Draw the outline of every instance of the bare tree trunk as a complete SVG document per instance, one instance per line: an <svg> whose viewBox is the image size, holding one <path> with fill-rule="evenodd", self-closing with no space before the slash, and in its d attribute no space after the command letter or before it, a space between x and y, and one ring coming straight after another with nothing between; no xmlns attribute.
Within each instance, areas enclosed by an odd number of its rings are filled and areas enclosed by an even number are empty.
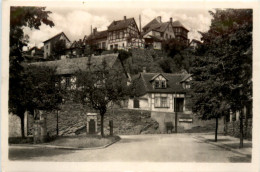
<svg viewBox="0 0 260 172"><path fill-rule="evenodd" d="M217 142L217 138L218 130L218 115L216 118L216 122L215 135L215 142Z"/></svg>
<svg viewBox="0 0 260 172"><path fill-rule="evenodd" d="M243 148L243 110L241 110L240 113L240 146L238 147Z"/></svg>
<svg viewBox="0 0 260 172"><path fill-rule="evenodd" d="M25 138L24 122L24 116L25 110L21 109L22 110L18 110L17 115L20 117L21 121L21 134L22 138Z"/></svg>
<svg viewBox="0 0 260 172"><path fill-rule="evenodd" d="M21 130L22 138L25 138L24 123L24 114L20 116L21 122Z"/></svg>
<svg viewBox="0 0 260 172"><path fill-rule="evenodd" d="M58 124L59 120L58 122L59 114L59 110L57 110L56 119L57 119L56 128L56 135L59 136L59 126Z"/></svg>
<svg viewBox="0 0 260 172"><path fill-rule="evenodd" d="M246 108L244 112L245 112L245 133L244 138L246 138L247 140L248 136L248 108Z"/></svg>
<svg viewBox="0 0 260 172"><path fill-rule="evenodd" d="M101 136L104 137L104 128L103 124L104 120L104 114L100 114L101 116Z"/></svg>

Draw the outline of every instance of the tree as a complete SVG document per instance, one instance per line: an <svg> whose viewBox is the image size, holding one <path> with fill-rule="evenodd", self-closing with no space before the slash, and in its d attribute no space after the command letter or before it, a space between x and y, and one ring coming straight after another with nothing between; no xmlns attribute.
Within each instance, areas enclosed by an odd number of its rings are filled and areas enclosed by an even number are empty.
<svg viewBox="0 0 260 172"><path fill-rule="evenodd" d="M94 70L82 71L78 71L76 75L77 81L77 87L75 96L76 100L80 100L81 104L85 104L99 112L101 119L101 132L102 138L104 135L104 129L103 125L104 121L104 117L106 113L109 104L113 102L116 103L120 103L121 100L124 100L128 93L128 90L126 84L126 79L123 74L123 71L119 71L114 69L110 69L107 65L105 61L99 66Z"/></svg>
<svg viewBox="0 0 260 172"><path fill-rule="evenodd" d="M56 41L53 45L52 43L52 49L51 47L52 52L51 55L53 60L60 59L61 54L62 55L65 55L66 45L66 44L65 40L60 40Z"/></svg>
<svg viewBox="0 0 260 172"><path fill-rule="evenodd" d="M24 138L24 132L23 123L24 113L27 108L27 104L25 100L25 93L26 95L25 89L26 83L24 79L24 68L21 64L24 59L22 55L22 49L26 44L28 40L24 38L29 36L24 35L23 28L26 27L37 29L41 26L42 22L43 23L51 27L55 25L49 18L50 11L45 11L45 7L11 7L10 14L10 45L9 64L10 62L9 71L9 112L15 114L21 118L22 136Z"/></svg>
<svg viewBox="0 0 260 172"><path fill-rule="evenodd" d="M190 72L190 66L193 60L193 58L192 58L194 55L187 47L186 43L179 41L174 38L164 41L162 46L168 57L172 58L172 62L174 66L173 70L176 72L184 69L185 70L188 72ZM164 62L162 61L160 65L164 64L169 60L165 60L166 62Z"/></svg>
<svg viewBox="0 0 260 172"><path fill-rule="evenodd" d="M233 111L240 111L240 147L243 147L243 108L248 102L252 101L252 24L252 10L244 9L234 9L220 10L218 9L214 12L209 11L213 18L208 32L202 34L203 45L198 50L199 54L198 61L193 64L192 74L194 75L194 89L197 94L205 96L210 95L209 100L205 99L202 101L200 96L195 97L195 102L202 113L205 107L210 107L214 105L212 101L208 101L214 99L215 101L215 107L222 107L220 114L226 113L225 111L230 108ZM208 115L212 112L209 109Z"/></svg>

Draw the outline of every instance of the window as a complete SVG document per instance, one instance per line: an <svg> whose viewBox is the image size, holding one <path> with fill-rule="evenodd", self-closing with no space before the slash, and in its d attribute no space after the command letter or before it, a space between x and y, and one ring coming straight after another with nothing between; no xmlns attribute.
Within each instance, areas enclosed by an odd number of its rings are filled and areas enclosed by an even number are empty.
<svg viewBox="0 0 260 172"><path fill-rule="evenodd" d="M118 32L116 32L116 39L119 39L120 37L120 33Z"/></svg>
<svg viewBox="0 0 260 172"><path fill-rule="evenodd" d="M115 49L118 49L118 44L115 44Z"/></svg>
<svg viewBox="0 0 260 172"><path fill-rule="evenodd" d="M175 98L174 101L174 112L183 112L184 104L184 98Z"/></svg>
<svg viewBox="0 0 260 172"><path fill-rule="evenodd" d="M168 107L167 101L167 97L161 97L161 107Z"/></svg>
<svg viewBox="0 0 260 172"><path fill-rule="evenodd" d="M70 86L70 77L66 77L65 81L66 79L65 86L67 88L71 87Z"/></svg>
<svg viewBox="0 0 260 172"><path fill-rule="evenodd" d="M139 108L140 107L139 102L139 100L135 98L134 101L134 108Z"/></svg>
<svg viewBox="0 0 260 172"><path fill-rule="evenodd" d="M122 45L124 48L124 43Z"/></svg>
<svg viewBox="0 0 260 172"><path fill-rule="evenodd" d="M166 82L165 80L155 80L155 88L166 88L167 87Z"/></svg>
<svg viewBox="0 0 260 172"><path fill-rule="evenodd" d="M160 88L160 82L159 81L155 81L155 88Z"/></svg>
<svg viewBox="0 0 260 172"><path fill-rule="evenodd" d="M155 101L154 106L156 108L168 108L169 106L169 104L168 97L155 97Z"/></svg>
<svg viewBox="0 0 260 172"><path fill-rule="evenodd" d="M113 49L113 45L110 45L110 49L112 50Z"/></svg>
<svg viewBox="0 0 260 172"><path fill-rule="evenodd" d="M166 81L161 81L161 88L166 88Z"/></svg>

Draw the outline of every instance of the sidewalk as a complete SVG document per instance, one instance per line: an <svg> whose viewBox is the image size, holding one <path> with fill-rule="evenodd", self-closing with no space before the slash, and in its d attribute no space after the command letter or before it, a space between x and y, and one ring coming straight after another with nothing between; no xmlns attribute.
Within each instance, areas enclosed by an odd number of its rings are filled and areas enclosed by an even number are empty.
<svg viewBox="0 0 260 172"><path fill-rule="evenodd" d="M205 142L216 146L221 147L228 150L238 154L248 156L246 157L251 158L252 152L252 141L249 141L244 139L243 142L243 148L239 148L240 140L241 139L229 136L225 136L222 134L218 134L218 141L216 142L214 141L215 137L214 133L204 133L193 136L193 137L197 139Z"/></svg>

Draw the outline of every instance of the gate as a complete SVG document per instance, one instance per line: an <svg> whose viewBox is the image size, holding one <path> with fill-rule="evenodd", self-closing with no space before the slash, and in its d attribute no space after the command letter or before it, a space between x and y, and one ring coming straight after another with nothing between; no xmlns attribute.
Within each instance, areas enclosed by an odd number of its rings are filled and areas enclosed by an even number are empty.
<svg viewBox="0 0 260 172"><path fill-rule="evenodd" d="M93 119L92 118L89 122L89 134L94 134L95 132L95 120Z"/></svg>

